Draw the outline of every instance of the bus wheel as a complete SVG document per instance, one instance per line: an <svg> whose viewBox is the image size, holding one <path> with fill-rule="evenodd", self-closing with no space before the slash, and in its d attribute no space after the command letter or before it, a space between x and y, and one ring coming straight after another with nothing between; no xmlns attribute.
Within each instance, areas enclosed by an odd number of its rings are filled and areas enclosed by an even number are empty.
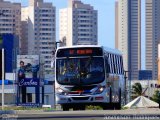
<svg viewBox="0 0 160 120"><path fill-rule="evenodd" d="M80 106L74 106L73 109L75 111L79 110L80 108Z"/></svg>
<svg viewBox="0 0 160 120"><path fill-rule="evenodd" d="M102 105L103 110L113 110L113 103L106 103Z"/></svg>
<svg viewBox="0 0 160 120"><path fill-rule="evenodd" d="M107 104L103 104L102 106L103 110L107 110L108 109L108 105Z"/></svg>
<svg viewBox="0 0 160 120"><path fill-rule="evenodd" d="M62 105L63 111L69 111L69 107L66 105Z"/></svg>
<svg viewBox="0 0 160 120"><path fill-rule="evenodd" d="M102 110L107 110L107 107L103 107L105 106L101 107L104 109Z"/></svg>
<svg viewBox="0 0 160 120"><path fill-rule="evenodd" d="M77 111L75 110L85 110L85 105L77 105L79 106L75 106L74 105L73 110Z"/></svg>
<svg viewBox="0 0 160 120"><path fill-rule="evenodd" d="M80 110L85 110L85 105L82 105L80 106L79 107Z"/></svg>
<svg viewBox="0 0 160 120"><path fill-rule="evenodd" d="M116 110L120 110L121 108L121 88L119 88L119 102L114 104L114 107Z"/></svg>
<svg viewBox="0 0 160 120"><path fill-rule="evenodd" d="M116 104L114 106L115 111L116 110L121 110L121 103L120 102Z"/></svg>

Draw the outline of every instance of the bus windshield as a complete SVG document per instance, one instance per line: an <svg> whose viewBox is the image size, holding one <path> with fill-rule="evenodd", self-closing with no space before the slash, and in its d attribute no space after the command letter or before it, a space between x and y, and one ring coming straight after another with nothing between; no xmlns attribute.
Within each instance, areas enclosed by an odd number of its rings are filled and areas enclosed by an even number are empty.
<svg viewBox="0 0 160 120"><path fill-rule="evenodd" d="M56 78L58 83L64 85L86 85L99 83L103 81L105 77L104 68L104 61L103 57L87 57L85 58L71 58L61 59L57 59L56 64Z"/></svg>

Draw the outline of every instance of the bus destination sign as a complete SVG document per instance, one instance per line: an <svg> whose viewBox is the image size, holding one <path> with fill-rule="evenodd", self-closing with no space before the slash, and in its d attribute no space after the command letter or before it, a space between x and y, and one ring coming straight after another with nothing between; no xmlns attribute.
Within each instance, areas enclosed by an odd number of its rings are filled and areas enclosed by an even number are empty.
<svg viewBox="0 0 160 120"><path fill-rule="evenodd" d="M102 56L103 55L102 48L96 47L94 47L90 48L92 47L88 48L90 47L87 47L83 48L70 48L64 49L66 48L62 49L59 49L57 52L57 56L55 57L69 57L84 56Z"/></svg>

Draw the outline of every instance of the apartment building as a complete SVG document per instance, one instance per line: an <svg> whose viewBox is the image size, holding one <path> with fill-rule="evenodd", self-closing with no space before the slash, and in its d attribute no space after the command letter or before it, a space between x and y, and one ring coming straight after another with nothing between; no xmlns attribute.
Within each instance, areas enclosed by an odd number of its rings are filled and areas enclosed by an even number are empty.
<svg viewBox="0 0 160 120"><path fill-rule="evenodd" d="M63 9L60 9L59 14L60 14L59 21L60 21L59 28L60 28L59 35L60 38L59 39L64 43L62 44L68 46L77 45L94 45L98 44L98 14L97 10L94 9L94 7L88 4L85 4L78 0L68 0L68 7Z"/></svg>
<svg viewBox="0 0 160 120"><path fill-rule="evenodd" d="M53 3L47 3L42 0L29 0L29 6L25 7L24 6L21 10L22 14L21 16L22 20L22 37L24 41L23 46L23 53L26 54L35 54L40 55L41 59L43 60L45 72L48 73L53 72L53 70L51 68L52 53L55 49L56 33L56 8L51 4Z"/></svg>
<svg viewBox="0 0 160 120"><path fill-rule="evenodd" d="M16 35L19 39L20 40L19 43L21 44L19 44L21 48L22 39L21 38L21 4L19 3L13 3L8 1L0 0L0 35L5 34L12 34Z"/></svg>

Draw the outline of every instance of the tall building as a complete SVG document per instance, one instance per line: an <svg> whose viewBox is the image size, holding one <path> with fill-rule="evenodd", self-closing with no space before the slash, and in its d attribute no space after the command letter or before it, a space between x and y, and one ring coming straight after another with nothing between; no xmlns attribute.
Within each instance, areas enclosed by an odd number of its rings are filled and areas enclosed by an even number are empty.
<svg viewBox="0 0 160 120"><path fill-rule="evenodd" d="M116 1L115 4L115 48L118 49L118 1Z"/></svg>
<svg viewBox="0 0 160 120"><path fill-rule="evenodd" d="M46 3L42 1L44 0L29 0L29 5L28 7L24 7L21 9L22 15L22 37L24 41L23 48L23 53L26 54L26 53L29 54L33 55L34 54L40 55L44 62L45 63L44 68L47 73L51 72L51 65L52 53L55 49L56 33L56 10L52 3Z"/></svg>
<svg viewBox="0 0 160 120"><path fill-rule="evenodd" d="M13 34L19 37L19 40L22 40L21 39L21 4L19 3L12 3L7 1L1 0L0 1L0 35L5 34ZM21 45L21 41L20 42Z"/></svg>
<svg viewBox="0 0 160 120"><path fill-rule="evenodd" d="M124 67L125 70L128 71L128 79L132 80L134 79L138 79L138 70L142 69L141 68L141 0L120 0L116 1L116 14L118 14L118 17L116 17L115 24L117 25L116 30L116 39L115 44L116 42L116 48L118 48L123 53Z"/></svg>
<svg viewBox="0 0 160 120"><path fill-rule="evenodd" d="M60 27L59 25L60 31L60 40L65 44L68 46L77 45L94 45L98 44L98 22L97 10L94 10L93 6L89 5L90 4L85 4L78 0L68 0L68 7L60 10Z"/></svg>
<svg viewBox="0 0 160 120"><path fill-rule="evenodd" d="M152 70L152 75L153 79L157 79L158 75L158 65L157 61L158 57L158 43L160 43L160 0L146 0L146 4L145 2L146 8L145 6L146 10L145 9L146 13L146 19L145 17L146 23L146 69L148 70Z"/></svg>

